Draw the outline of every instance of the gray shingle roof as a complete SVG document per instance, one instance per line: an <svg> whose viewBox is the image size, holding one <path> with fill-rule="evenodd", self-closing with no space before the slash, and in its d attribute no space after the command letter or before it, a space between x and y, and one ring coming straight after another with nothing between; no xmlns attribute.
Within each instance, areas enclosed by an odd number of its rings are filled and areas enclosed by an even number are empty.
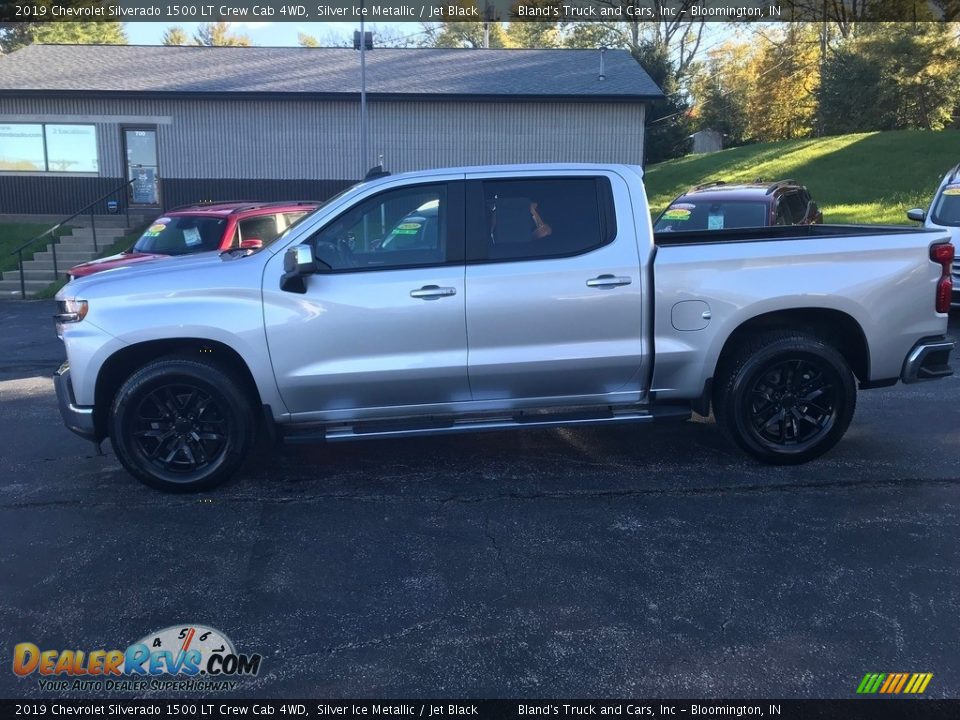
<svg viewBox="0 0 960 720"><path fill-rule="evenodd" d="M355 94L360 92L359 53L345 48L201 47L51 45L31 45L0 59L0 91L228 93ZM605 80L599 80L600 56L599 50L527 50L377 49L367 52L367 92L373 94L395 95L545 97L557 96L593 98L649 99L663 96L659 88L625 50L607 50L605 60Z"/></svg>

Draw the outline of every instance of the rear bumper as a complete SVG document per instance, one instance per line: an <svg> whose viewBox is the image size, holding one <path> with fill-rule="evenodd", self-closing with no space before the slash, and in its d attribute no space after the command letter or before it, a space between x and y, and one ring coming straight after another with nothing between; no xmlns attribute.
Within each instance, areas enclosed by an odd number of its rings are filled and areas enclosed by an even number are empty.
<svg viewBox="0 0 960 720"><path fill-rule="evenodd" d="M94 408L77 406L70 380L70 373L69 364L65 362L54 375L54 381L60 414L67 428L82 438L95 442L97 441L94 420Z"/></svg>
<svg viewBox="0 0 960 720"><path fill-rule="evenodd" d="M950 355L955 345L954 341L941 336L937 338L926 338L917 343L910 352L904 362L901 379L905 383L912 383L943 378L952 375L953 371L949 364Z"/></svg>

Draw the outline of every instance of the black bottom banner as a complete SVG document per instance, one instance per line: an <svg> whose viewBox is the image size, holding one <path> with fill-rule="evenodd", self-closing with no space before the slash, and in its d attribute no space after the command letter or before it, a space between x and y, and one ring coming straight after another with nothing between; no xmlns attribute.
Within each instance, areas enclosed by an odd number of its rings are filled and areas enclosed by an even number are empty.
<svg viewBox="0 0 960 720"><path fill-rule="evenodd" d="M29 717L106 717L211 718L265 717L286 718L355 718L397 720L408 718L448 719L452 718L523 719L544 717L561 718L612 717L635 718L727 718L758 717L788 720L812 718L834 718L846 720L884 720L888 718L909 718L913 720L960 718L960 700L906 699L877 699L840 700L466 700L196 700L0 700L0 718Z"/></svg>

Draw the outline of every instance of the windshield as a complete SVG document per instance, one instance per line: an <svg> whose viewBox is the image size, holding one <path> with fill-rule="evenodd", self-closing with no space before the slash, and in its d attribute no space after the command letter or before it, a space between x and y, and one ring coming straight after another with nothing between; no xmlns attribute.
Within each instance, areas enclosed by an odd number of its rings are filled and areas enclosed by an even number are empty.
<svg viewBox="0 0 960 720"><path fill-rule="evenodd" d="M946 186L934 202L931 218L937 225L956 227L960 227L960 184L952 184Z"/></svg>
<svg viewBox="0 0 960 720"><path fill-rule="evenodd" d="M168 255L182 255L215 250L219 249L227 221L224 217L188 216L160 217L140 236L132 251Z"/></svg>
<svg viewBox="0 0 960 720"><path fill-rule="evenodd" d="M762 202L740 202L734 201L712 202L694 202L684 201L675 203L662 213L654 227L654 232L676 232L714 230L736 228L763 227L767 225L768 205Z"/></svg>

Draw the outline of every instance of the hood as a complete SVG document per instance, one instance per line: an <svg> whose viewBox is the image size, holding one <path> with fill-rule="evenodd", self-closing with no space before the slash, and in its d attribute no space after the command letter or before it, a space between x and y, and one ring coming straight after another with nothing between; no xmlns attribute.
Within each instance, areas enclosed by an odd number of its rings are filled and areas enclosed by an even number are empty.
<svg viewBox="0 0 960 720"><path fill-rule="evenodd" d="M58 297L83 297L111 295L122 286L124 293L139 286L155 291L166 288L181 289L190 286L200 289L214 280L218 273L225 270L238 261L226 258L222 259L218 250L180 257L163 256L155 261L125 264L77 278L68 284L58 293ZM249 261L258 256L258 253L239 260Z"/></svg>
<svg viewBox="0 0 960 720"><path fill-rule="evenodd" d="M166 259L171 256L151 253L131 252L113 255L83 263L72 268L68 271L78 277L131 264L152 260Z"/></svg>

